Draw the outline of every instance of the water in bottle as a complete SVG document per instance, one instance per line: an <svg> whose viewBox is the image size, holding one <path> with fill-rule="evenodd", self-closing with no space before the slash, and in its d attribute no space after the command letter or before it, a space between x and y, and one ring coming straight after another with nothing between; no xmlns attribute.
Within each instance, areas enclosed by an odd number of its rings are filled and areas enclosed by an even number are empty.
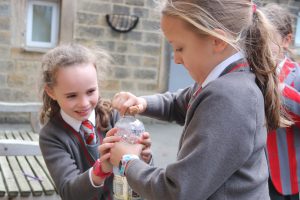
<svg viewBox="0 0 300 200"><path fill-rule="evenodd" d="M126 115L120 119L115 125L118 129L116 135L121 136L122 140L122 141L127 142L131 144L133 144L137 143L142 134L145 130L143 123L139 120L134 117L135 116ZM126 177L120 175L119 170L116 166L113 170L114 174L113 188L114 194L114 199L117 200L137 200L141 199L141 197L131 189L127 182Z"/></svg>

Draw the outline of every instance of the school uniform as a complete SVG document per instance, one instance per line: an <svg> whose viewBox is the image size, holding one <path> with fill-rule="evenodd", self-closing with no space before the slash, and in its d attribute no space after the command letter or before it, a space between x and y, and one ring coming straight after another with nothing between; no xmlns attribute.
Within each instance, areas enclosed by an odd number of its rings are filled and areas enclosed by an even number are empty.
<svg viewBox="0 0 300 200"><path fill-rule="evenodd" d="M184 126L178 149L177 161L167 166L166 169L151 167L139 160L132 160L127 167L126 174L127 180L134 190L147 200L160 200L164 199L171 200L225 200L269 200L268 182L268 169L265 151L267 132L265 124L264 99L261 91L255 81L255 76L250 70L247 63L241 53L237 53L219 64L209 75L201 86L197 85L172 93L159 94L145 97L147 104L147 108L144 114L148 116L167 121L174 121Z"/></svg>
<svg viewBox="0 0 300 200"><path fill-rule="evenodd" d="M285 58L279 65L280 72L279 77L281 83L285 83L285 86L282 91L284 108L296 123L290 127L284 128L278 128L277 130L269 131L267 143L268 157L270 172L270 194L273 199L286 199L279 196L288 196L290 195L295 196L291 199L299 199L300 175L300 92L300 69L299 65L288 58Z"/></svg>
<svg viewBox="0 0 300 200"><path fill-rule="evenodd" d="M98 147L102 142L102 140L105 136L106 132L96 129L96 143L92 145L87 145L82 134L80 133L78 125L74 120L61 111L57 113L54 117L50 119L48 123L44 126L40 132L39 142L43 157L60 196L65 200L83 200L93 199L110 200L113 198L112 191L112 185L113 175L107 178L102 186L94 186L91 177L91 168L97 159L99 158ZM110 124L110 128L114 126L114 124L119 118L118 112L113 112ZM95 121L95 116L93 116L91 121Z"/></svg>

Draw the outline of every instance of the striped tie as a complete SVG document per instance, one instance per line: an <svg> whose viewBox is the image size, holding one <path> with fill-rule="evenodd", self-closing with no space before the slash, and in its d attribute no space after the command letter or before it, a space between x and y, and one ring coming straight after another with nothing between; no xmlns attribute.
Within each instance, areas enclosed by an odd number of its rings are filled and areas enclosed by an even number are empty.
<svg viewBox="0 0 300 200"><path fill-rule="evenodd" d="M90 145L95 144L95 139L94 139L95 137L94 128L90 121L86 120L82 122L82 126L81 127L84 134L84 138L86 142L86 144Z"/></svg>

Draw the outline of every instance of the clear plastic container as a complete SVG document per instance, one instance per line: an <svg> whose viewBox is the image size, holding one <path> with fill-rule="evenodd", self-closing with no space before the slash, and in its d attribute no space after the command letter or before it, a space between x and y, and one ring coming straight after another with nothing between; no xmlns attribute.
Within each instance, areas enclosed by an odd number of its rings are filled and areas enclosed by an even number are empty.
<svg viewBox="0 0 300 200"><path fill-rule="evenodd" d="M127 115L126 115L120 119L115 125L118 129L117 135L122 137L122 140L127 142L131 144L135 144L141 136L142 133L145 132L144 124L133 116Z"/></svg>
<svg viewBox="0 0 300 200"><path fill-rule="evenodd" d="M143 132L145 132L144 124L133 116L127 115L123 116L125 117L120 118L120 119L115 125L118 129L116 135L121 136L122 140L131 144L136 144L141 136ZM136 200L141 199L141 197L131 189L127 182L126 177L120 175L118 167L117 169L115 166L113 170L114 174L113 190L114 192L114 200Z"/></svg>

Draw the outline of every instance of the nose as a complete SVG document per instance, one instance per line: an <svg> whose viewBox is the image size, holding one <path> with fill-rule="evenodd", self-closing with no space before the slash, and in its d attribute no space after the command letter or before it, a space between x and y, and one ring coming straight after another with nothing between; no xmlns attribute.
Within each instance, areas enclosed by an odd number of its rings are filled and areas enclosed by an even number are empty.
<svg viewBox="0 0 300 200"><path fill-rule="evenodd" d="M181 56L176 53L174 53L174 62L177 64L183 64L183 62Z"/></svg>
<svg viewBox="0 0 300 200"><path fill-rule="evenodd" d="M89 104L89 98L85 96L82 96L79 101L79 106L82 107L87 107Z"/></svg>

